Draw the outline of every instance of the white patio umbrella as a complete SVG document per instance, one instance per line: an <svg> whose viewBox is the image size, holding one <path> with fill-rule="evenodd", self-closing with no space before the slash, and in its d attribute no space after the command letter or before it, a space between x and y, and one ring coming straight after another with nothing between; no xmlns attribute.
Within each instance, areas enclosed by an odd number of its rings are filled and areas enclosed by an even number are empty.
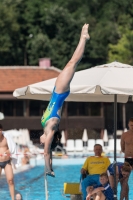
<svg viewBox="0 0 133 200"><path fill-rule="evenodd" d="M104 146L108 146L108 134L106 129L105 128L103 138Z"/></svg>
<svg viewBox="0 0 133 200"><path fill-rule="evenodd" d="M83 144L85 149L87 148L88 139L87 130L88 129L84 129L82 137Z"/></svg>
<svg viewBox="0 0 133 200"><path fill-rule="evenodd" d="M63 130L61 133L62 137L61 138L61 143L64 145L66 142L65 136L65 132Z"/></svg>
<svg viewBox="0 0 133 200"><path fill-rule="evenodd" d="M114 148L114 161L116 161L116 141L117 119L117 102L126 103L131 96L130 100L133 100L133 66L117 62L113 62L111 63L102 65L90 68L90 69L83 70L75 73L74 77L71 83L71 89L70 94L66 100L66 101L99 102L114 102L114 143L115 141ZM53 90L54 85L56 79L53 79L49 80L34 84L21 88L15 90L13 94L15 97L23 99L30 99L49 100L50 97ZM114 194L116 200L117 197L116 192Z"/></svg>
<svg viewBox="0 0 133 200"><path fill-rule="evenodd" d="M87 129L84 129L82 138L83 142L88 142L88 140Z"/></svg>
<svg viewBox="0 0 133 200"><path fill-rule="evenodd" d="M70 94L66 100L66 101L70 101L103 102L114 102L114 94L117 94L117 102L123 102L123 103L127 102L130 95L133 95L133 66L128 65L117 62L113 62L111 63L98 66L90 68L90 69L83 70L75 73L74 77L71 83L71 89ZM32 99L45 100L49 100L50 97L56 80L56 78L55 78L45 81L44 81L30 85L27 86L22 88L16 89L13 94L15 97L23 99Z"/></svg>

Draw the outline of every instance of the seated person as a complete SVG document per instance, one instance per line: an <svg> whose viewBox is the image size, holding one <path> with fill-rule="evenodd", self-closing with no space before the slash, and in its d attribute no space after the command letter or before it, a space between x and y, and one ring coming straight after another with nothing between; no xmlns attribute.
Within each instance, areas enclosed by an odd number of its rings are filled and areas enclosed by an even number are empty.
<svg viewBox="0 0 133 200"><path fill-rule="evenodd" d="M116 177L117 183L120 182L121 186L121 190L120 195L121 199L125 199L124 198L128 200L128 195L129 191L128 180L130 173L132 169L132 168L129 163L125 162L124 163L120 162L117 162L116 165ZM109 179L110 184L113 190L114 186L114 165L113 163L108 167L107 172Z"/></svg>
<svg viewBox="0 0 133 200"><path fill-rule="evenodd" d="M114 199L113 195L113 191L109 183L109 181L107 173L103 173L100 175L99 182L100 180L100 184L94 186L92 191L92 185L91 188L87 187L87 192L89 192L89 193L86 198L86 200L91 200L91 197L93 197L93 199L98 200L112 200Z"/></svg>
<svg viewBox="0 0 133 200"><path fill-rule="evenodd" d="M22 161L22 165L25 165L30 164L31 153L28 147L25 147L24 149Z"/></svg>
<svg viewBox="0 0 133 200"><path fill-rule="evenodd" d="M93 156L88 157L85 162L81 170L81 175L82 177L86 175L87 175L81 182L81 190L83 194L83 200L86 200L87 192L86 194L86 189L88 186L92 186L99 183L99 178L100 174L101 174L107 171L108 166L110 165L110 161L109 158L101 156L102 152L102 146L99 144L95 144L94 147L94 151L95 155ZM88 172L88 176L87 174Z"/></svg>

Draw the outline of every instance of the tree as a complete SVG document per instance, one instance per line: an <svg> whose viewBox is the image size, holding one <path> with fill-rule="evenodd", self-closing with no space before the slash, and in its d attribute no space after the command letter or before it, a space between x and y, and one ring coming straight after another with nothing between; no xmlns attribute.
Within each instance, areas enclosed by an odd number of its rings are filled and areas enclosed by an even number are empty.
<svg viewBox="0 0 133 200"><path fill-rule="evenodd" d="M52 61L52 65L53 65L59 68L63 68L68 60L72 54L76 46L80 36L80 33L83 22L82 20L77 22L68 11L68 10L63 8L56 5L53 5L47 8L45 6L41 19L39 28L37 25L36 30L31 27L32 33L34 30L33 38L30 40L28 40L28 47L29 61L30 65L33 64L37 64L38 62L38 58L43 57L50 57Z"/></svg>
<svg viewBox="0 0 133 200"><path fill-rule="evenodd" d="M114 45L112 44L109 45L109 50L108 54L109 56L108 61L110 62L115 61L115 60L120 62L129 64L133 65L133 31L127 29L126 31L124 30L123 34L122 34L120 39L119 39L118 43Z"/></svg>
<svg viewBox="0 0 133 200"><path fill-rule="evenodd" d="M53 65L58 68L62 69L68 60L70 59L79 39L81 27L85 23L89 23L90 27L89 31L91 39L87 47L82 61L78 68L78 70L105 63L113 59L114 53L113 48L119 52L116 47L119 43L121 49L123 43L123 52L124 56L119 56L124 58L125 61L129 59L132 64L132 58L131 54L132 50L132 45L128 43L132 40L133 20L133 4L132 0L120 0L122 1L114 0L93 0L89 1L85 0L84 3L80 0L75 1L71 0L66 1L62 0L21 0L0 0L0 30L1 28L0 37L0 65L38 65L38 59L44 57L50 57ZM124 33L125 29L131 31ZM123 31L120 30L120 26ZM117 55L121 53L117 53Z"/></svg>
<svg viewBox="0 0 133 200"><path fill-rule="evenodd" d="M11 51L17 46L17 33L19 30L19 25L17 22L17 18L15 10L15 4L11 4L11 1L6 1L2 0L0 4L0 64L3 65L9 65L13 63L15 59L16 55L15 51Z"/></svg>

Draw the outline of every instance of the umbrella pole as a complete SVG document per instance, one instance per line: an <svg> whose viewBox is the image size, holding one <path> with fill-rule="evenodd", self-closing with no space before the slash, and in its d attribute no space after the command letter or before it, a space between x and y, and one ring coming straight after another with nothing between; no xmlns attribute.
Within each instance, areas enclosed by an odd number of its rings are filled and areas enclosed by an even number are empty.
<svg viewBox="0 0 133 200"><path fill-rule="evenodd" d="M117 163L116 158L116 139L117 125L117 94L115 94L114 97L114 200L117 200L117 187L116 172L116 161Z"/></svg>

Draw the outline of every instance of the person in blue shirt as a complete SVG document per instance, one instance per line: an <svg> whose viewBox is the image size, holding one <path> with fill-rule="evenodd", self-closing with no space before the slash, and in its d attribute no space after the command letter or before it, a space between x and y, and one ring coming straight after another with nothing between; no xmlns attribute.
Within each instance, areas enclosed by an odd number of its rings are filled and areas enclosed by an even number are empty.
<svg viewBox="0 0 133 200"><path fill-rule="evenodd" d="M88 194L86 198L86 200L91 200L92 198L96 200L112 200L114 199L113 192L113 191L109 183L109 181L107 173L103 173L100 175L99 182L100 180L100 184L93 186L87 188L87 192Z"/></svg>
<svg viewBox="0 0 133 200"><path fill-rule="evenodd" d="M50 157L51 145L56 133L59 129L59 124L61 116L61 110L64 102L70 92L70 84L73 78L76 68L83 56L85 48L86 42L90 37L88 33L88 30L89 24L85 24L83 25L82 29L79 42L75 51L72 57L66 65L62 71L57 78L55 84L51 98L49 103L41 119L41 123L44 130L44 134L40 137L40 142L45 144L44 145L44 149L45 169L45 174L50 176L54 176L51 170L50 163Z"/></svg>
<svg viewBox="0 0 133 200"><path fill-rule="evenodd" d="M121 186L120 199L124 200L122 199L126 198L124 199L128 200L128 196L129 190L128 181L132 168L128 162L123 162L125 163L120 162L117 162L116 165L116 180L117 184L119 181ZM107 172L109 179L110 184L113 190L114 188L114 163L110 164L110 165L107 170Z"/></svg>

